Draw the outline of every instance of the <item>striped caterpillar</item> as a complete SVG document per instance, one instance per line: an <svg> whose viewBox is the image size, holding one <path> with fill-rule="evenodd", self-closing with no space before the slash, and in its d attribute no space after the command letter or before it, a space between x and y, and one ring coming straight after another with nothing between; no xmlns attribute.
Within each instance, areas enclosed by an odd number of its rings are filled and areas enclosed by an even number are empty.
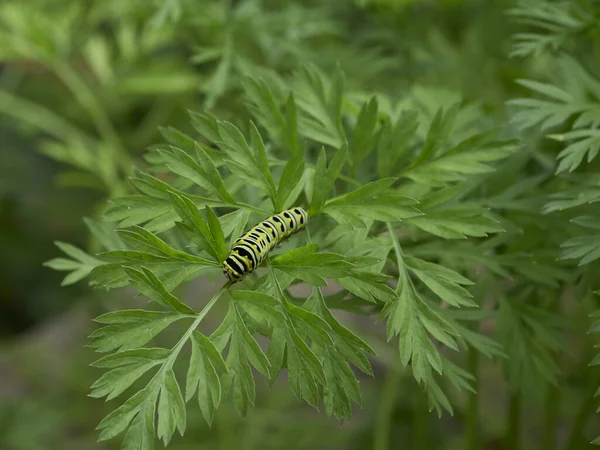
<svg viewBox="0 0 600 450"><path fill-rule="evenodd" d="M284 239L301 230L306 226L308 219L308 214L302 207L295 207L274 215L256 225L234 242L228 256L223 263L223 273L233 283L241 280L260 265L270 250L281 243Z"/></svg>

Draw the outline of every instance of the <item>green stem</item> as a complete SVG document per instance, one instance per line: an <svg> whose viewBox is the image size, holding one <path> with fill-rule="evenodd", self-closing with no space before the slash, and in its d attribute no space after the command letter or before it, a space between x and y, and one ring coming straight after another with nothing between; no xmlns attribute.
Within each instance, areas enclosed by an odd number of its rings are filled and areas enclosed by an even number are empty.
<svg viewBox="0 0 600 450"><path fill-rule="evenodd" d="M379 406L377 414L377 420L375 426L373 448L375 450L390 450L390 432L393 420L393 413L399 388L401 373L398 367L396 356L394 363L389 368L385 378L381 393Z"/></svg>
<svg viewBox="0 0 600 450"><path fill-rule="evenodd" d="M394 248L397 260L397 264L399 272L405 273L405 266L403 262L403 252L400 245L399 241L391 224L387 222L387 228L393 243Z"/></svg>
<svg viewBox="0 0 600 450"><path fill-rule="evenodd" d="M506 448L512 450L521 450L521 396L520 392L515 394L510 394L508 410L508 427L506 439Z"/></svg>
<svg viewBox="0 0 600 450"><path fill-rule="evenodd" d="M234 424L235 416L233 418L229 408L219 408L218 413L217 420L216 420L218 448L221 450L239 450L234 436L240 432Z"/></svg>
<svg viewBox="0 0 600 450"><path fill-rule="evenodd" d="M103 140L107 142L109 146L102 150L112 153L114 160L124 173L128 174L133 166L132 162L125 148L108 115L90 88L75 70L65 63L54 63L52 68L65 85L72 93L78 102L88 113L97 131Z"/></svg>
<svg viewBox="0 0 600 450"><path fill-rule="evenodd" d="M479 448L478 417L479 419L478 400L478 353L473 347L469 347L468 352L468 371L474 378L474 388L475 392L469 392L466 431L466 450L478 450Z"/></svg>
<svg viewBox="0 0 600 450"><path fill-rule="evenodd" d="M429 414L427 398L421 390L419 386L415 387L414 400L415 403L414 408L414 424L413 445L411 448L415 450L429 450L429 437L430 433L429 426Z"/></svg>
<svg viewBox="0 0 600 450"><path fill-rule="evenodd" d="M77 72L72 69L68 64L61 63L53 64L53 69L65 85L72 93L80 105L87 111L99 134L116 147L121 150L123 147L120 138L116 132L106 112L100 104L91 90Z"/></svg>
<svg viewBox="0 0 600 450"><path fill-rule="evenodd" d="M398 283L396 288L396 292L400 293L403 288L407 285L414 291L414 286L407 269L403 259L403 252L400 243L396 234L391 224L387 222L387 227L392 240L395 253L397 259L398 277Z"/></svg>
<svg viewBox="0 0 600 450"><path fill-rule="evenodd" d="M589 419L593 414L596 408L597 401L595 397L596 390L600 384L600 374L597 374L592 380L584 393L584 400L579 409L570 432L566 447L567 450L578 450L583 447L584 441L584 429Z"/></svg>
<svg viewBox="0 0 600 450"><path fill-rule="evenodd" d="M270 214L269 211L264 210L260 208L244 203L240 202L235 202L235 206L243 208L252 211L262 214ZM223 204L223 206L232 206L227 204Z"/></svg>
<svg viewBox="0 0 600 450"><path fill-rule="evenodd" d="M541 443L540 450L554 450L557 448L556 435L559 414L560 392L557 386L548 385L545 395L543 431L542 441Z"/></svg>
<svg viewBox="0 0 600 450"><path fill-rule="evenodd" d="M21 98L4 91L0 89L0 111L8 115L27 123L40 129L59 139L63 140L68 136L73 136L85 141L89 139L87 135L68 121L51 110L40 105Z"/></svg>
<svg viewBox="0 0 600 450"><path fill-rule="evenodd" d="M221 287L196 317L196 318L192 324L173 348L170 355L161 369L161 373L171 368L181 350L192 334L206 315L213 307L224 292L232 283L228 282Z"/></svg>

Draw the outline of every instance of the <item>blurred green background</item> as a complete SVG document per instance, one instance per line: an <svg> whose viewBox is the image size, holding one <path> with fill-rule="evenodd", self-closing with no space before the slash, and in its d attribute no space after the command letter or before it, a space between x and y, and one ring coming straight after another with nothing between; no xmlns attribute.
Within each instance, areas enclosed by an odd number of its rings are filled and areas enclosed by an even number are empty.
<svg viewBox="0 0 600 450"><path fill-rule="evenodd" d="M60 287L63 275L41 265L59 253L53 241L66 241L93 251L94 245L82 217L95 218L103 201L132 189L126 180L134 164L144 167L144 149L161 140L168 126L188 130L187 110L209 109L224 118L247 116L241 101L243 75L289 74L296 66L313 62L327 72L339 64L347 75L348 83L357 92L381 92L397 99L438 99L440 103L423 105L432 111L452 97L479 104L489 120L505 121L504 103L520 93L514 79L543 75L549 64L542 58L534 62L508 58L511 34L517 29L504 12L516 2L508 0L371 1L199 0L2 0L0 10L0 450L75 450L119 448L119 440L96 443L95 426L113 407L86 396L98 370L87 366L96 356L84 344L94 325L90 319L103 311L133 305L132 291L94 292L83 283ZM296 402L285 382L268 390L264 382L258 386L257 406L243 421L227 402L211 430L206 427L197 409L191 408L185 438L175 437L170 449L378 449L378 437L390 427L392 449L464 449L463 432L465 395L455 397L455 417L428 415L413 378L390 367L395 348L379 343L375 378L361 380L365 404L348 423L341 424ZM499 367L487 362L482 368L481 403L482 449L508 449L504 444L506 386ZM565 375L576 380L564 389L561 418L566 428L557 430L561 444L569 442L569 426L580 410L593 411L594 380L578 374L586 365L577 361ZM527 446L540 440L540 406L524 405L528 428L523 430ZM594 437L600 426L594 417L582 422L581 436ZM356 329L374 327L356 316L346 322ZM189 287L190 299L209 286L200 283ZM590 356L589 342L579 342L582 354ZM396 402L389 404L389 392L396 392Z"/></svg>

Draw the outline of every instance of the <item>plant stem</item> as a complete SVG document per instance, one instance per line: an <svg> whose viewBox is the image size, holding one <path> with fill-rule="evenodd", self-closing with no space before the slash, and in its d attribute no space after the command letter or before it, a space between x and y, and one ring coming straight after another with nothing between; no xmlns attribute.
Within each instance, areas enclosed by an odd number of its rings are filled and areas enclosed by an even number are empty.
<svg viewBox="0 0 600 450"><path fill-rule="evenodd" d="M86 110L102 140L109 144L106 146L99 145L99 151L105 152L110 160L115 161L110 174L114 179L108 181L109 186L117 182L113 195L118 195L123 193L122 181L118 174L119 167L124 174L129 174L133 166L132 162L119 135L113 125L107 113L92 90L75 70L69 65L65 63L55 63L51 67L65 85L72 93L80 105Z"/></svg>
<svg viewBox="0 0 600 450"><path fill-rule="evenodd" d="M74 136L84 141L89 139L87 135L68 121L51 110L40 105L11 94L5 91L0 90L0 111L25 122L42 130L59 139L64 139L69 136Z"/></svg>
<svg viewBox="0 0 600 450"><path fill-rule="evenodd" d="M228 282L223 285L205 306L196 318L192 324L173 348L171 353L160 371L169 369L173 364L179 353L187 341L203 319L224 292L232 283Z"/></svg>
<svg viewBox="0 0 600 450"><path fill-rule="evenodd" d="M521 450L521 405L522 401L520 393L510 394L508 409L508 418L507 422L508 427L506 439L506 448L512 450Z"/></svg>
<svg viewBox="0 0 600 450"><path fill-rule="evenodd" d="M543 433L540 449L543 450L555 450L557 447L556 439L557 435L556 433L558 424L559 410L560 394L558 387L549 384L545 396L544 414Z"/></svg>
<svg viewBox="0 0 600 450"><path fill-rule="evenodd" d="M469 347L468 352L468 371L474 378L474 386L475 392L469 392L468 408L467 412L466 437L466 444L465 448L468 450L478 450L479 446L478 417L479 419L478 402L478 353L473 347Z"/></svg>
<svg viewBox="0 0 600 450"><path fill-rule="evenodd" d="M373 450L388 450L391 448L389 443L391 426L393 421L393 412L396 401L401 373L398 366L396 356L393 363L388 369L381 393L374 433Z"/></svg>
<svg viewBox="0 0 600 450"><path fill-rule="evenodd" d="M68 64L62 63L53 64L53 69L65 85L72 93L80 105L87 111L99 134L107 141L113 145L119 150L124 150L119 136L116 132L106 112L100 104L90 88L83 80L76 71L71 68Z"/></svg>
<svg viewBox="0 0 600 450"><path fill-rule="evenodd" d="M389 222L387 225L388 231L392 240L397 260L398 271L404 273L405 269L403 262L403 253L400 244L393 228Z"/></svg>
<svg viewBox="0 0 600 450"><path fill-rule="evenodd" d="M413 445L411 448L415 450L429 450L429 414L427 398L417 385L414 394L414 408Z"/></svg>
<svg viewBox="0 0 600 450"><path fill-rule="evenodd" d="M598 385L600 385L600 374L597 374L592 380L583 395L585 399L581 405L573 423L566 447L567 450L577 450L582 449L584 429L589 419L595 411L596 403L595 395Z"/></svg>

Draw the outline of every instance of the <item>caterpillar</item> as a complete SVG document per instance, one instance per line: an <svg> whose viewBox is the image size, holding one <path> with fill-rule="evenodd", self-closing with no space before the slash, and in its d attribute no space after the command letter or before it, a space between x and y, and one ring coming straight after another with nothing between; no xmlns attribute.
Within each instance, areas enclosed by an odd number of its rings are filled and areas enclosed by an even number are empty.
<svg viewBox="0 0 600 450"><path fill-rule="evenodd" d="M306 226L308 219L308 214L302 207L294 207L270 217L256 225L239 238L234 241L227 258L223 261L223 274L233 283L239 281L258 267L262 262L270 250L281 243L283 239L301 230Z"/></svg>

